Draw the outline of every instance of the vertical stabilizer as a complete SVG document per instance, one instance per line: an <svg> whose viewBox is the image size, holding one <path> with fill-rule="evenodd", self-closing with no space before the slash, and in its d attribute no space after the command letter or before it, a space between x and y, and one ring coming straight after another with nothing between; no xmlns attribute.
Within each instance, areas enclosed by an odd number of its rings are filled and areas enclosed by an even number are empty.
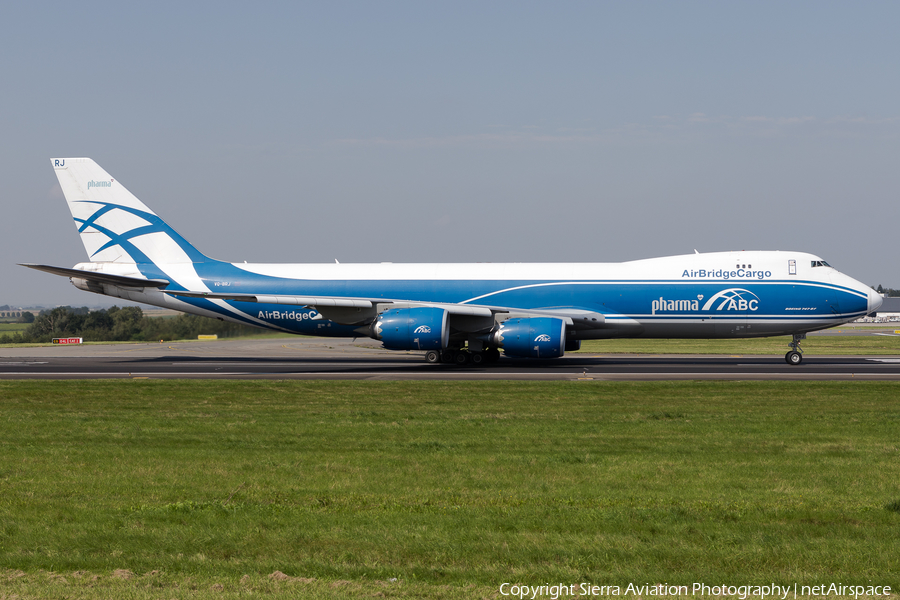
<svg viewBox="0 0 900 600"><path fill-rule="evenodd" d="M90 158L58 158L51 161L89 258L93 262L142 263L160 264L205 262L209 260Z"/></svg>

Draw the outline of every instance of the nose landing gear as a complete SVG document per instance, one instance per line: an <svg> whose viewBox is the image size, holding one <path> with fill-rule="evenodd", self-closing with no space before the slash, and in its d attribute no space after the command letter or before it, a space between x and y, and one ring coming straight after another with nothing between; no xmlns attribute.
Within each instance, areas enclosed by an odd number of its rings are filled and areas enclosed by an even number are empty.
<svg viewBox="0 0 900 600"><path fill-rule="evenodd" d="M800 334L793 334L792 342L788 344L792 349L785 354L785 361L789 364L795 366L801 364L803 359L802 354L802 349L800 345L801 340L806 339L806 333L802 333Z"/></svg>

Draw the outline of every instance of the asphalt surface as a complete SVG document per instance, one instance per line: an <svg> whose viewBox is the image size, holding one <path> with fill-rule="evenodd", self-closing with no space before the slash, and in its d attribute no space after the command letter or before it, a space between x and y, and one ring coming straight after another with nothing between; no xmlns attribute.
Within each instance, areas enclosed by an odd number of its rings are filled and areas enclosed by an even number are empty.
<svg viewBox="0 0 900 600"><path fill-rule="evenodd" d="M800 366L788 366L781 355L638 355L570 353L561 359L543 361L502 359L495 364L476 367L425 363L423 353L385 351L370 340L293 338L289 339L126 344L113 344L20 348L0 348L0 379L194 378L207 379L499 380L686 380L705 379L728 380L900 380L900 356L816 356L807 354Z"/></svg>

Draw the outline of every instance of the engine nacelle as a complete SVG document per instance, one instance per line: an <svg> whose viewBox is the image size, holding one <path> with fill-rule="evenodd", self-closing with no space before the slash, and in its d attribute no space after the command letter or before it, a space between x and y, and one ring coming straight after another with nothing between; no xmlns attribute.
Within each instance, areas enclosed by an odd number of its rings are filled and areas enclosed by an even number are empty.
<svg viewBox="0 0 900 600"><path fill-rule="evenodd" d="M73 285L80 290L87 291L99 294L106 294L103 285L95 281L72 277L70 280Z"/></svg>
<svg viewBox="0 0 900 600"><path fill-rule="evenodd" d="M493 336L493 342L504 349L505 354L515 357L540 358L557 358L563 356L566 348L566 323L561 319L549 317L534 317L532 318L512 318L500 324L500 329Z"/></svg>
<svg viewBox="0 0 900 600"><path fill-rule="evenodd" d="M412 308L390 309L380 314L372 326L372 337L379 340L383 341L384 347L393 350L439 350L447 348L449 339L448 310L432 307Z"/></svg>

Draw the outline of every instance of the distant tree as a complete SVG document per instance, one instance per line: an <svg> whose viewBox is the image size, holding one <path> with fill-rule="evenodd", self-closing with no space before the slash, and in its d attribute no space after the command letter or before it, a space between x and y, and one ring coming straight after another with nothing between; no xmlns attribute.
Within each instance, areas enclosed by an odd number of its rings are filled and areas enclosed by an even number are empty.
<svg viewBox="0 0 900 600"><path fill-rule="evenodd" d="M137 340L144 339L140 332L140 326L143 315L143 313L140 307L128 307L120 308L113 306L107 312L113 322L112 333L112 339L120 341Z"/></svg>
<svg viewBox="0 0 900 600"><path fill-rule="evenodd" d="M882 285L878 285L875 289L879 294L882 294L888 297L896 297L900 296L900 289L886 288L885 289Z"/></svg>
<svg viewBox="0 0 900 600"><path fill-rule="evenodd" d="M0 343L47 342L56 337L81 337L91 341L133 341L167 339L167 340L196 338L200 334L216 334L222 337L245 335L258 332L255 327L194 315L184 314L171 318L146 318L139 307L112 308L93 311L65 306L41 311L36 317L30 312L23 313L21 321L31 323L22 334L0 336Z"/></svg>
<svg viewBox="0 0 900 600"><path fill-rule="evenodd" d="M111 339L111 331L114 325L113 319L111 318L106 310L96 310L89 313L85 316L83 328L78 335L88 341L105 341Z"/></svg>
<svg viewBox="0 0 900 600"><path fill-rule="evenodd" d="M84 329L109 330L113 328L114 322L112 318L106 310L99 310L95 311L92 311L86 315L84 322Z"/></svg>
<svg viewBox="0 0 900 600"><path fill-rule="evenodd" d="M24 311L21 315L17 320L18 322L23 323L27 323L29 324L34 322L36 316L32 312L28 311Z"/></svg>
<svg viewBox="0 0 900 600"><path fill-rule="evenodd" d="M64 337L76 335L82 329L86 314L78 314L69 305L48 310L41 311L26 331L26 335L35 341L46 342L56 337Z"/></svg>

